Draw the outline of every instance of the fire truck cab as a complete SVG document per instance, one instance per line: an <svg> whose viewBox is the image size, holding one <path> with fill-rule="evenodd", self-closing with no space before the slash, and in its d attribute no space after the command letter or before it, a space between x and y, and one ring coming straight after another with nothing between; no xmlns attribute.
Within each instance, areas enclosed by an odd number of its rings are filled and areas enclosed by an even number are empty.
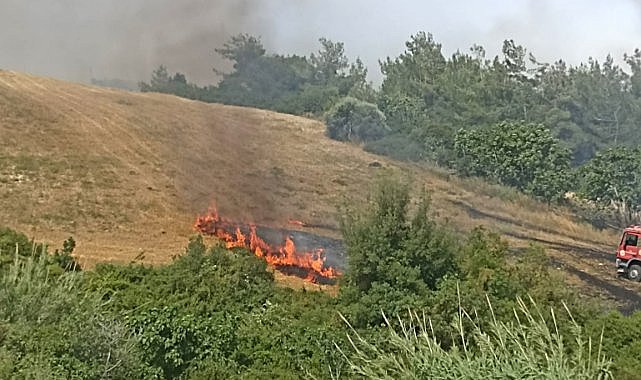
<svg viewBox="0 0 641 380"><path fill-rule="evenodd" d="M633 225L624 229L624 231L616 253L616 259L617 273L627 276L630 280L637 281L641 281L641 253L639 249L641 245L641 226L637 225Z"/></svg>

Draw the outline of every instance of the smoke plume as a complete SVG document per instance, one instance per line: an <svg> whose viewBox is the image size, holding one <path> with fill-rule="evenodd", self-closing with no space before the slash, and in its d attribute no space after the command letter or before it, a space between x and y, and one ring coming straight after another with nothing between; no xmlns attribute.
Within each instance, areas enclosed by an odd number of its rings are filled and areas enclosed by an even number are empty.
<svg viewBox="0 0 641 380"><path fill-rule="evenodd" d="M347 54L352 58L360 56L369 68L371 78L378 82L381 77L377 61L388 56L395 56L404 50L404 41L419 30L432 32L447 54L466 50L474 43L485 46L489 56L497 55L504 39L510 38L523 45L540 60L551 61L562 58L575 64L591 56L602 60L609 52L619 61L624 52L631 52L641 41L641 0L619 0L608 2L596 0L527 0L508 2L500 0L473 1L435 1L401 0L393 2L380 0L269 0L180 0L133 0L125 1L103 0L32 0L0 0L0 67L85 82L92 78L116 78L135 81L148 79L152 70L163 63L172 71L180 71L199 84L208 84L217 81L212 68L226 66L213 51L232 35L245 32L260 36L268 50L286 54L307 54L318 49L317 38L324 37L345 42Z"/></svg>

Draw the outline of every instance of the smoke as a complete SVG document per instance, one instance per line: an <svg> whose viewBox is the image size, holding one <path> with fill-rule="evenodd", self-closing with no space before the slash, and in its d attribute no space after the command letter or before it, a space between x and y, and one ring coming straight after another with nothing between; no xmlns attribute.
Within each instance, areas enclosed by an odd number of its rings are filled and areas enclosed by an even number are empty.
<svg viewBox="0 0 641 380"><path fill-rule="evenodd" d="M590 56L601 61L610 53L617 63L623 64L623 54L633 52L635 48L641 47L641 0L621 0L608 2L571 0L567 1L541 0L528 0L525 6L517 9L507 17L497 20L489 34L493 39L500 41L506 37L514 38L516 42L524 46L541 61L549 62L561 59L574 64L587 61Z"/></svg>
<svg viewBox="0 0 641 380"><path fill-rule="evenodd" d="M272 0L268 1L254 0L131 0L127 1L103 0L0 0L0 67L85 82L92 78L117 78L135 81L148 79L152 70L163 63L171 70L185 73L190 80L203 84L216 82L212 67L229 67L213 52L232 35L245 32L261 36L267 50L285 54L307 54L318 49L318 37L345 42L347 54L352 58L360 56L369 68L371 78L378 82L381 78L377 61L388 56L395 56L404 50L404 42L419 30L430 32L443 44L446 54L466 50L474 43L484 45L490 57L499 53L503 39L510 38L523 45L540 60L551 61L561 58L575 65L591 56L601 59L610 52L619 62L623 53L633 51L641 37L641 0L619 0L608 2L596 0L568 0L472 1L366 0Z"/></svg>
<svg viewBox="0 0 641 380"><path fill-rule="evenodd" d="M216 79L212 67L225 65L213 51L220 46L232 35L245 31L269 31L269 21L263 17L261 2L244 0L222 1L191 0L185 1L157 0L137 0L127 1L97 0L93 1L77 0L43 1L0 0L0 67L8 68L79 81L87 81L91 78L119 78L133 81L147 79L154 68L161 64L168 66L171 70L186 73L189 78L201 83L213 83Z"/></svg>

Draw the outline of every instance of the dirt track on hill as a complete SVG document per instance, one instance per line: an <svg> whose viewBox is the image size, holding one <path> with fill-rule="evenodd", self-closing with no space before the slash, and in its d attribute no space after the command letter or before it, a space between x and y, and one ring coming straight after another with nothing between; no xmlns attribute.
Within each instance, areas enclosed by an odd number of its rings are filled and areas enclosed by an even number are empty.
<svg viewBox="0 0 641 380"><path fill-rule="evenodd" d="M544 247L553 267L562 273L568 283L578 288L581 294L614 302L619 310L627 314L637 310L641 310L641 284L630 281L617 275L614 261L615 257L614 252L618 236L618 231L607 231L612 238L605 242L588 233L583 235L579 234L566 233L532 223L527 220L519 221L479 210L468 205L460 204L473 219L486 221L491 219L494 226L511 245L516 256L532 243Z"/></svg>
<svg viewBox="0 0 641 380"><path fill-rule="evenodd" d="M637 285L615 277L610 252L619 237L617 231L599 231L577 220L569 210L550 207L508 190L476 180L461 180L440 169L400 163L366 153L359 147L330 140L324 136L324 125L318 121L261 110L196 102L161 94L144 94L92 87L0 69L0 225L8 225L57 247L70 235L78 241L77 254L81 262L89 266L104 261L128 262L137 258L153 264L165 263L185 249L195 219L215 201L221 214L238 221L258 223L276 228L293 228L289 219L300 220L314 227L301 230L337 239L336 221L337 205L364 201L373 182L381 175L391 175L410 180L417 189L428 189L436 216L453 229L465 232L479 225L503 234L517 251L534 242L543 245L556 265L562 267L569 284L579 287L582 293L615 300L622 308L641 308Z"/></svg>

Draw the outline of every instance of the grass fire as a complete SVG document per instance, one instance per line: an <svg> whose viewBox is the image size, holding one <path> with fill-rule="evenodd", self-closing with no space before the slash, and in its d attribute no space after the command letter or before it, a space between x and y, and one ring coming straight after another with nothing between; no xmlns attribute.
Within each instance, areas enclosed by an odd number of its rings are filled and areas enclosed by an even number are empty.
<svg viewBox="0 0 641 380"><path fill-rule="evenodd" d="M341 272L334 267L327 264L327 258L324 247L315 247L311 249L299 249L296 244L292 235L293 231L272 229L268 227L258 226L252 223L245 224L235 223L221 217L216 208L210 208L207 214L197 217L194 227L200 233L220 239L228 249L235 248L246 248L256 256L263 259L270 265L284 274L297 276L303 278L307 281L314 283L330 284L335 283Z"/></svg>

